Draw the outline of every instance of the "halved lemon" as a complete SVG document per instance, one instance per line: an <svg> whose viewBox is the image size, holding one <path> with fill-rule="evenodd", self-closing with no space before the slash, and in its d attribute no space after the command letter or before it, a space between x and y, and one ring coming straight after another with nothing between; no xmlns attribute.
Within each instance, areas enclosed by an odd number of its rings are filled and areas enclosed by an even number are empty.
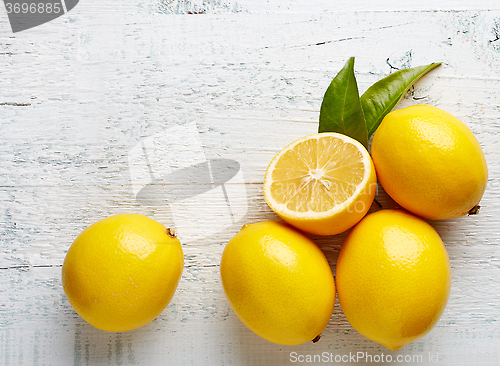
<svg viewBox="0 0 500 366"><path fill-rule="evenodd" d="M352 227L364 217L373 202L376 191L377 180L374 166L368 152L361 143L345 135L337 133L319 133L301 138L288 145L273 158L266 171L264 182L264 198L273 211L285 221L305 232L321 235L332 235L340 233Z"/></svg>

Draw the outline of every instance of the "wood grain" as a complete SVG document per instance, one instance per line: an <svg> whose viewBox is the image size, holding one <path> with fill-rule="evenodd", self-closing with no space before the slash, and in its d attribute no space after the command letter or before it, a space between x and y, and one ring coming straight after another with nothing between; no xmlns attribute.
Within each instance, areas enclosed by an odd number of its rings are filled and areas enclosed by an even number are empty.
<svg viewBox="0 0 500 366"><path fill-rule="evenodd" d="M243 326L228 306L219 279L218 265L223 247L243 223L276 218L262 198L261 185L268 162L283 146L303 135L316 132L320 105L326 87L348 57L356 56L356 73L361 91L394 69L440 61L444 64L419 81L398 107L419 103L434 104L458 116L474 131L486 155L490 177L479 215L432 223L446 243L453 269L452 293L445 313L432 333L390 355L422 355L422 364L431 364L428 357L436 355L441 365L499 364L500 245L499 240L500 151L498 138L500 126L500 13L497 2L422 2L409 4L344 2L334 10L331 2L243 1L179 1L124 3L83 1L70 13L42 26L13 35L4 15L0 20L0 364L7 365L134 365L290 365L290 353L342 355L359 352L379 355L390 351L363 338L349 325L337 303L332 319L320 342L291 347L278 346L260 339ZM136 199L131 183L130 150L144 140L169 129L194 123L205 159L230 159L239 163L244 187L232 203L245 217L213 233L210 219L184 231L185 272L173 300L159 318L141 329L125 333L102 333L78 317L67 301L61 288L60 271L67 249L79 232L94 221L115 213L140 212L173 227L188 216L173 217L170 207L159 201L144 205ZM346 234L326 238L314 237L334 269L338 251ZM199 204L199 211L209 217L223 214L226 201L216 201L210 206ZM395 205L381 189L376 198L387 208ZM189 15L196 9L204 15ZM188 152L179 156L188 162Z"/></svg>

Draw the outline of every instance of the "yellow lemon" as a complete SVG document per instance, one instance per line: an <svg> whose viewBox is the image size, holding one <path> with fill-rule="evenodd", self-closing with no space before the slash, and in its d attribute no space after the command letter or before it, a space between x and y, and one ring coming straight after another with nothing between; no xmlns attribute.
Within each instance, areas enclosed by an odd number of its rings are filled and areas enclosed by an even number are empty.
<svg viewBox="0 0 500 366"><path fill-rule="evenodd" d="M436 107L424 105L415 105L389 113L384 119L374 135L371 150L373 160L379 181L388 194L402 207L422 217L433 220L459 217L475 210L485 191L488 175L487 167L484 155L478 142L468 127L453 115Z"/></svg>
<svg viewBox="0 0 500 366"><path fill-rule="evenodd" d="M404 210L382 210L368 215L353 228L346 239L339 254L336 271L337 293L341 307L347 319L357 331L372 341L379 343L392 350L396 350L428 333L438 321L445 308L449 295L451 283L451 270L447 252L438 234L428 223Z"/></svg>
<svg viewBox="0 0 500 366"><path fill-rule="evenodd" d="M86 228L75 240L69 249L62 268L62 284L68 300L78 314L90 324L102 330L116 332L131 330L149 323L163 311L172 298L180 279L183 266L183 254L180 242L169 229L152 219L138 214L120 214L103 219Z"/></svg>
<svg viewBox="0 0 500 366"><path fill-rule="evenodd" d="M367 213L375 197L377 180L374 167L368 151L357 141L347 136L336 133L320 133L301 138L288 145L273 158L266 171L264 182L264 197L269 206L285 221L305 232L321 235L333 235L345 231L357 223Z"/></svg>
<svg viewBox="0 0 500 366"><path fill-rule="evenodd" d="M322 333L326 327L333 312L335 297L335 288L333 276L328 262L324 255L314 242L299 231L284 223L272 221L265 221L246 225L227 243L221 259L220 270L223 287L229 303L240 320L252 331L266 340L283 345L295 345L313 340Z"/></svg>

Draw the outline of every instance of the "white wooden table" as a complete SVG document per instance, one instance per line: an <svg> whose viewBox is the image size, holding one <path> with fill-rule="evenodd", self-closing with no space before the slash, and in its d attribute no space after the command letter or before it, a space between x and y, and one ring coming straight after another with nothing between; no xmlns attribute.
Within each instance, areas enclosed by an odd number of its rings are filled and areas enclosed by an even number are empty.
<svg viewBox="0 0 500 366"><path fill-rule="evenodd" d="M371 364L390 354L395 364L500 365L500 142L500 3L496 1L423 1L397 5L388 1L371 1L241 0L186 1L174 0L103 1L81 0L75 9L52 22L13 35L4 8L0 8L0 365L295 365L307 355L322 355L319 364L349 364L362 354L376 359L357 358L358 364ZM320 342L291 347L272 344L248 331L229 308L220 283L218 263L225 244L244 223L277 218L263 200L261 186L265 169L272 156L293 139L316 132L321 99L331 80L349 56L356 56L356 72L361 91L394 69L443 61L443 65L423 78L397 108L418 103L434 104L458 116L473 130L485 152L490 176L480 215L432 223L442 236L450 255L453 278L449 303L438 325L425 337L394 353L360 336L347 322L338 304ZM143 328L123 333L105 333L87 324L73 311L62 290L60 273L66 250L80 231L100 218L122 212L139 212L178 229L185 256L185 268L174 299L159 318ZM206 182L208 188L199 196L197 182L184 182L185 192L192 192L190 204L171 203L158 191L151 191L147 199L137 194L147 183L168 174L169 170L208 160L232 162L233 172L227 174L226 197ZM329 259L333 270L345 233L334 237L313 237ZM376 197L386 208L395 206L382 190Z"/></svg>

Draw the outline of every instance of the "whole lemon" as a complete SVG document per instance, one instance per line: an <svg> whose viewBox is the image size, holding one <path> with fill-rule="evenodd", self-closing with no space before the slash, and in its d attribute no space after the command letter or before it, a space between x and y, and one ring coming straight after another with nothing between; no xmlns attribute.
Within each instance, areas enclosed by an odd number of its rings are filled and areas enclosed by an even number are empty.
<svg viewBox="0 0 500 366"><path fill-rule="evenodd" d="M402 207L422 217L433 220L453 218L463 216L475 209L482 197L485 190L488 176L486 161L480 146L474 135L464 123L444 110L429 105L415 105L389 113L378 128L373 138L371 152L379 181L388 194Z"/></svg>
<svg viewBox="0 0 500 366"><path fill-rule="evenodd" d="M451 272L448 254L438 234L428 223L404 210L382 210L368 215L353 228L346 239L339 254L336 271L337 293L341 307L347 319L357 331L372 341L379 343L392 350L396 350L428 333L438 321L445 308L449 295L451 283Z"/></svg>
<svg viewBox="0 0 500 366"><path fill-rule="evenodd" d="M220 266L222 284L229 303L240 320L252 331L266 340L283 345L297 345L314 339L321 334L326 327L333 312L335 297L335 286L332 272L327 260L322 252L313 241L299 231L284 223L272 221L265 221L246 225L229 241L224 250Z"/></svg>
<svg viewBox="0 0 500 366"><path fill-rule="evenodd" d="M156 318L165 308L172 298L180 279L183 266L183 254L180 242L169 229L152 219L138 214L119 214L101 220L86 228L75 240L67 252L62 269L62 284L68 300L78 314L91 325L102 330L114 332L126 331L141 327Z"/></svg>

